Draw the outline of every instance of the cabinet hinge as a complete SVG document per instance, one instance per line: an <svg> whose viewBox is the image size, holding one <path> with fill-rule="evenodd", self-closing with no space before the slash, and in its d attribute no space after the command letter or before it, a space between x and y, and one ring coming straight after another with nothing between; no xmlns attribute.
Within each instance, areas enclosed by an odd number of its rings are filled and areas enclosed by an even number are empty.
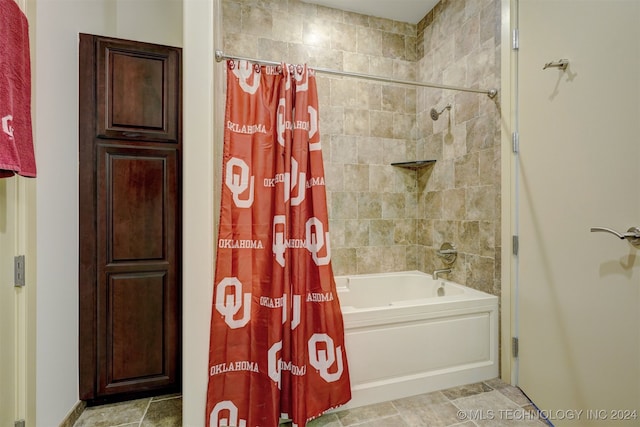
<svg viewBox="0 0 640 427"><path fill-rule="evenodd" d="M513 235L512 238L512 251L513 255L518 255L519 249L519 238L517 235Z"/></svg>
<svg viewBox="0 0 640 427"><path fill-rule="evenodd" d="M14 287L24 287L26 283L25 282L25 255L14 256Z"/></svg>
<svg viewBox="0 0 640 427"><path fill-rule="evenodd" d="M518 153L519 151L519 133L517 132L513 132L512 135L512 149L513 153Z"/></svg>
<svg viewBox="0 0 640 427"><path fill-rule="evenodd" d="M512 354L514 358L517 358L519 353L519 338L517 337L512 337Z"/></svg>
<svg viewBox="0 0 640 427"><path fill-rule="evenodd" d="M519 48L519 29L515 28L512 32L512 49L514 50L518 50Z"/></svg>

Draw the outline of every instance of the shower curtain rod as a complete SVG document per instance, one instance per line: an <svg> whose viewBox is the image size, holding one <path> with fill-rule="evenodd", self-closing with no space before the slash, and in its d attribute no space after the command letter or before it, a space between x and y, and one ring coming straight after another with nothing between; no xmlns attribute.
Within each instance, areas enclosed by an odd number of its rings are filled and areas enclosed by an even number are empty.
<svg viewBox="0 0 640 427"><path fill-rule="evenodd" d="M384 82L415 86L452 90L485 94L491 98L495 97L497 93L496 89L485 90L446 85L389 78L388 77L344 71L323 68L311 67L317 72L334 75L360 78ZM215 50L215 58L218 63L226 59L239 60L243 60L268 65L280 65L282 62L264 60L237 56L227 55L223 51Z"/></svg>

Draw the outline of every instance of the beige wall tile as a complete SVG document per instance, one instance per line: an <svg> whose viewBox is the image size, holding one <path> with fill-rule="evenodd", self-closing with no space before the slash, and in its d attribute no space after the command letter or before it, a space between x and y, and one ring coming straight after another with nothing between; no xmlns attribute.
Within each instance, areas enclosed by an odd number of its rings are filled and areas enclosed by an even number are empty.
<svg viewBox="0 0 640 427"><path fill-rule="evenodd" d="M381 36L382 46L382 53L385 57L401 59L406 59L405 41L405 37L403 35L385 32L383 32Z"/></svg>
<svg viewBox="0 0 640 427"><path fill-rule="evenodd" d="M382 55L382 31L370 28L364 27L357 27L357 52L370 55Z"/></svg>
<svg viewBox="0 0 640 427"><path fill-rule="evenodd" d="M334 27L330 21L318 17L318 18L305 19L303 22L303 45L319 47L326 49L331 49L331 31L326 30Z"/></svg>
<svg viewBox="0 0 640 427"><path fill-rule="evenodd" d="M354 248L337 248L332 250L332 267L335 275L346 275L357 274L357 250Z"/></svg>
<svg viewBox="0 0 640 427"><path fill-rule="evenodd" d="M370 112L369 110L353 108L345 108L344 121L344 131L346 135L361 136L365 136L370 135Z"/></svg>
<svg viewBox="0 0 640 427"><path fill-rule="evenodd" d="M242 23L241 25L242 33L247 34L257 35L264 38L272 38L273 19L271 10L253 6L246 6L246 5L241 8L241 15Z"/></svg>
<svg viewBox="0 0 640 427"><path fill-rule="evenodd" d="M381 165L383 162L383 145L380 138L372 137L357 137L357 162L362 164L373 165ZM378 190L376 186L373 190Z"/></svg>
<svg viewBox="0 0 640 427"><path fill-rule="evenodd" d="M292 20L285 15L279 14L274 14L272 18L273 20L273 26L272 33L275 40L293 43L302 43L303 39L303 20ZM272 58L279 58L279 56L275 56Z"/></svg>
<svg viewBox="0 0 640 427"><path fill-rule="evenodd" d="M364 164L344 164L344 181L349 191L368 192L369 190L369 166Z"/></svg>
<svg viewBox="0 0 640 427"><path fill-rule="evenodd" d="M394 182L394 172L391 166L381 165L373 165L369 167L370 175L369 181L372 189L374 191L374 195L378 195L385 192L390 192L394 191L395 187Z"/></svg>
<svg viewBox="0 0 640 427"><path fill-rule="evenodd" d="M383 138L393 138L394 134L394 115L392 112L374 111L370 111L371 127L371 131L370 135L374 137Z"/></svg>
<svg viewBox="0 0 640 427"><path fill-rule="evenodd" d="M369 55L352 52L345 49L343 54L344 62L344 68L346 71L367 74L371 74L369 63Z"/></svg>
<svg viewBox="0 0 640 427"><path fill-rule="evenodd" d="M357 218L362 220L367 219L378 219L382 218L382 199L378 193L368 192L360 193L358 199L358 211Z"/></svg>
<svg viewBox="0 0 640 427"><path fill-rule="evenodd" d="M345 244L349 247L364 247L369 245L369 229L370 221L362 219L345 220Z"/></svg>
<svg viewBox="0 0 640 427"><path fill-rule="evenodd" d="M318 6L317 11L318 17L320 18L338 22L339 23L343 22L343 15L344 15L343 11L327 7L322 6Z"/></svg>

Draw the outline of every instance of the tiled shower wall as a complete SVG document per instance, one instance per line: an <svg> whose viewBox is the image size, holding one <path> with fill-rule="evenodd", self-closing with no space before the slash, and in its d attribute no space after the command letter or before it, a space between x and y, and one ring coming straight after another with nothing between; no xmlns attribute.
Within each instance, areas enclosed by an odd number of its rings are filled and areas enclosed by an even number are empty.
<svg viewBox="0 0 640 427"><path fill-rule="evenodd" d="M336 275L421 269L429 272L440 266L432 248L446 238L459 247L461 254L454 267L454 276L458 281L495 292L499 289L493 282L478 284L487 277L485 269L497 269L495 242L499 242L499 186L499 134L495 127L497 108L484 107L483 95L445 94L438 90L388 84L367 80L317 74L320 103L320 121L329 209L333 268ZM443 50L449 47L479 52L475 61L483 63L487 41L480 42L480 15L500 0L480 1L443 1L418 25L414 25L332 9L295 0L223 0L224 51L228 54L295 63L308 63L312 66L385 76L408 80L454 80L463 75L465 80L450 84L463 85L475 78L474 86L498 80L495 54L497 45L491 50L492 76L474 76L485 70L475 70L473 61L462 62L453 51L447 56ZM453 34L468 35L469 28L452 30L450 42L434 29L451 24L438 24L440 17L450 18L453 14L445 11L458 8L463 3L466 16L461 22L474 21L477 30L470 41L454 41ZM428 114L433 102L438 102L448 95L456 104L451 117L458 116L451 126L452 138L444 133L446 114L432 128ZM402 169L389 163L435 157L439 162L422 170ZM448 207L448 192L457 189L455 203L468 192L469 208ZM476 140L486 131L493 132L483 141L461 149L470 134ZM447 172L444 167L454 167L465 174ZM435 68L435 59L450 61ZM496 164L487 165L489 150ZM474 238L483 239L483 244L471 242ZM477 192L489 190L485 197ZM490 207L490 212L477 212ZM491 31L498 24L490 23ZM491 239L485 238L490 229Z"/></svg>
<svg viewBox="0 0 640 427"><path fill-rule="evenodd" d="M418 172L418 233L417 244L424 248L421 267L428 271L444 266L435 253L445 240L456 245L459 253L451 278L468 286L500 295L500 129L500 113L497 100L481 94L452 91L419 89L418 94L417 120L419 137L417 141L418 157L438 159L432 170ZM418 80L483 89L498 88L500 84L500 0L443 0L418 24ZM430 119L430 111L434 106L439 110L450 102L452 111L443 113L437 121Z"/></svg>

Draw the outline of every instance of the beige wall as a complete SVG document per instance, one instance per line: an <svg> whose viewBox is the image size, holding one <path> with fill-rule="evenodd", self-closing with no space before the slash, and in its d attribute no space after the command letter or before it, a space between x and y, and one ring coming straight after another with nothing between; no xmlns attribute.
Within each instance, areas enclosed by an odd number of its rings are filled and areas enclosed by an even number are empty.
<svg viewBox="0 0 640 427"><path fill-rule="evenodd" d="M183 426L188 427L204 427L206 393L208 381L209 331L212 305L214 245L217 229L214 225L214 212L218 213L220 183L219 176L221 157L216 149L221 146L222 125L224 112L217 109L213 99L222 97L220 72L222 67L215 64L214 53L217 44L220 13L220 0L184 0L184 20L183 81L184 99L183 130L184 134L183 173L183 359L182 367L183 381Z"/></svg>
<svg viewBox="0 0 640 427"><path fill-rule="evenodd" d="M78 33L82 32L177 46L182 45L182 13L181 0L146 1L142 2L101 0L30 0L28 11L32 41L32 84L34 100L32 105L34 138L38 175L35 181L36 191L37 265L36 426L57 426L78 401L78 238L78 153ZM125 18L136 15L135 21Z"/></svg>
<svg viewBox="0 0 640 427"><path fill-rule="evenodd" d="M461 252L452 275L457 281L494 293L499 293L500 194L499 175L500 155L499 112L494 101L483 95L386 84L361 79L343 78L318 73L320 118L331 225L332 260L336 275L418 269L430 272L443 266L433 252L444 240L454 243ZM443 1L417 26L294 1L223 0L224 51L229 54L286 62L307 62L313 66L454 85L495 88L499 81L499 33L500 1L492 0L475 2ZM438 164L417 171L390 166L391 162L437 158ZM429 117L430 107L454 103L451 115L445 114L434 124Z"/></svg>

